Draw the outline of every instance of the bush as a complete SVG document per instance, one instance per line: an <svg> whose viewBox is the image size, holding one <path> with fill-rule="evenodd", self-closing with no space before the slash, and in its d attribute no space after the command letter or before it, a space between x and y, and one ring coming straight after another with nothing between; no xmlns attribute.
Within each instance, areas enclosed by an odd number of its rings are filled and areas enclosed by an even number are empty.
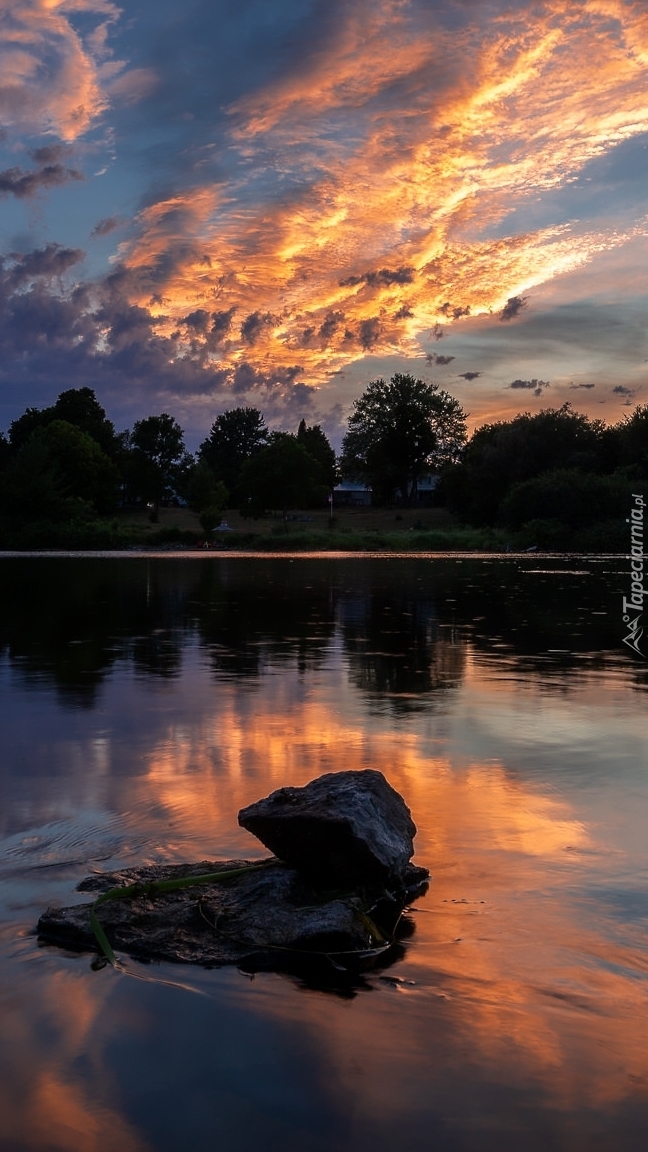
<svg viewBox="0 0 648 1152"><path fill-rule="evenodd" d="M572 470L555 470L514 485L501 503L499 516L501 525L515 532L535 521L560 523L574 533L603 520L625 519L632 497L633 482L623 473L604 476Z"/></svg>

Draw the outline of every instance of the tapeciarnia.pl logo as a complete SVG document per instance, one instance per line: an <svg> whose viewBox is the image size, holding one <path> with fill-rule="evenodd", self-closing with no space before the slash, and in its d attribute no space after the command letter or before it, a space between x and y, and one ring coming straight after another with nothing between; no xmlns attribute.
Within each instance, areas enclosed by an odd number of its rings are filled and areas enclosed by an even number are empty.
<svg viewBox="0 0 648 1152"><path fill-rule="evenodd" d="M630 597L623 596L623 622L628 626L629 631L623 642L644 658L646 658L638 644L644 632L640 623L643 610L643 598L647 593L643 586L644 570L644 513L645 503L643 495L633 494L635 504L626 522L630 524L630 562L631 592Z"/></svg>

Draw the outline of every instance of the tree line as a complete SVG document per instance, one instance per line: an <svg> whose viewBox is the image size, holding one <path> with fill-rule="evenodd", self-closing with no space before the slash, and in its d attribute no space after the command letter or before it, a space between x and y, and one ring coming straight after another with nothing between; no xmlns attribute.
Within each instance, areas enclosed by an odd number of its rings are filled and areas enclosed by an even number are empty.
<svg viewBox="0 0 648 1152"><path fill-rule="evenodd" d="M628 549L626 519L633 492L645 492L648 485L648 405L640 406L613 426L576 412L567 402L562 407L521 414L512 419L483 425L475 431L457 464L442 474L439 497L462 522L478 527L492 526L507 532L516 543L524 546Z"/></svg>
<svg viewBox="0 0 648 1152"><path fill-rule="evenodd" d="M0 438L0 543L12 545L26 525L44 525L83 524L113 515L120 506L148 505L152 521L157 521L160 504L176 500L186 502L198 515L205 534L217 526L225 508L237 508L252 518L271 510L321 507L341 477L370 486L374 504L416 505L420 480L431 472L439 477L434 500L447 506L461 523L509 532L514 541L561 547L596 525L618 526L630 491L648 480L648 404L612 426L575 412L569 404L481 426L467 439L467 416L457 400L437 386L398 372L389 380L372 381L353 406L339 459L320 425L301 421L295 433L269 430L261 412L253 407L236 407L218 415L194 456L186 450L182 426L166 412L136 421L131 430L118 433L91 388L69 389L48 409L27 408Z"/></svg>
<svg viewBox="0 0 648 1152"><path fill-rule="evenodd" d="M120 507L148 505L152 521L157 522L161 503L185 502L198 514L205 533L217 526L224 507L239 507L248 516L261 516L266 510L325 505L329 491L338 481L336 455L321 427L301 421L295 434L269 430L261 413L253 407L241 407L219 414L195 456L186 450L183 430L177 420L166 412L136 421L131 430L118 433L91 388L86 387L62 392L53 406L43 409L30 407L10 425L6 437L0 435L0 541L12 540L25 524L88 524L94 519L110 516Z"/></svg>

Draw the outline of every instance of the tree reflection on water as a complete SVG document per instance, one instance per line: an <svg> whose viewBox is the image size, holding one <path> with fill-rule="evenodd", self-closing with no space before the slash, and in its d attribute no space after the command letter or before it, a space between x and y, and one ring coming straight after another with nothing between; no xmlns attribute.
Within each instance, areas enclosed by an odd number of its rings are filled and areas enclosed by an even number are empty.
<svg viewBox="0 0 648 1152"><path fill-rule="evenodd" d="M369 560L357 558L332 561L216 558L184 559L131 557L124 559L10 558L0 565L0 645L25 681L51 681L72 707L94 705L97 690L117 661L128 661L140 675L174 679L180 674L185 646L196 639L207 652L215 675L231 679L258 677L266 669L293 661L302 673L319 666L338 630L354 683L370 697L388 702L397 712L419 707L431 694L461 683L468 646L486 655L495 648L534 668L543 665L548 648L560 648L563 666L586 654L596 661L607 648L618 647L618 622L610 607L609 575L593 566L575 573L564 560L565 576L544 573L537 560Z"/></svg>
<svg viewBox="0 0 648 1152"><path fill-rule="evenodd" d="M138 558L14 560L0 563L0 637L3 711L0 984L6 1045L0 1061L0 1146L15 1148L159 1150L211 1146L215 1134L228 1151L293 1146L312 1152L458 1151L543 1152L549 1148L644 1149L648 1109L646 1036L646 785L645 668L621 647L617 607L623 561L492 558L326 559ZM151 965L132 980L37 944L32 929L49 902L70 903L76 883L93 869L263 854L237 823L237 810L270 790L342 768L379 768L407 800L418 828L415 860L433 871L430 891L410 912L416 931L389 972L367 972L341 996L323 995L318 982L269 975Z"/></svg>

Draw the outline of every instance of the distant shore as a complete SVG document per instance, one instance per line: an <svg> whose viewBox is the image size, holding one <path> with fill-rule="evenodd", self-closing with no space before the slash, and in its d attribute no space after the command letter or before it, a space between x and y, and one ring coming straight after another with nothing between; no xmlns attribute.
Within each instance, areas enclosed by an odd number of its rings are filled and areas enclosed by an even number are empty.
<svg viewBox="0 0 648 1152"><path fill-rule="evenodd" d="M224 511L221 525L206 538L197 517L187 508L160 508L158 523L152 523L147 509L125 511L109 519L71 525L35 524L2 543L0 553L68 551L97 552L164 551L272 553L324 552L397 554L442 553L523 553L535 550L556 553L622 553L623 537L608 525L595 526L564 543L568 546L547 546L547 542L508 533L503 529L489 527L477 528L459 524L445 508L337 508L332 517L327 509L290 512L285 518L279 513L257 520L245 518L236 510Z"/></svg>

